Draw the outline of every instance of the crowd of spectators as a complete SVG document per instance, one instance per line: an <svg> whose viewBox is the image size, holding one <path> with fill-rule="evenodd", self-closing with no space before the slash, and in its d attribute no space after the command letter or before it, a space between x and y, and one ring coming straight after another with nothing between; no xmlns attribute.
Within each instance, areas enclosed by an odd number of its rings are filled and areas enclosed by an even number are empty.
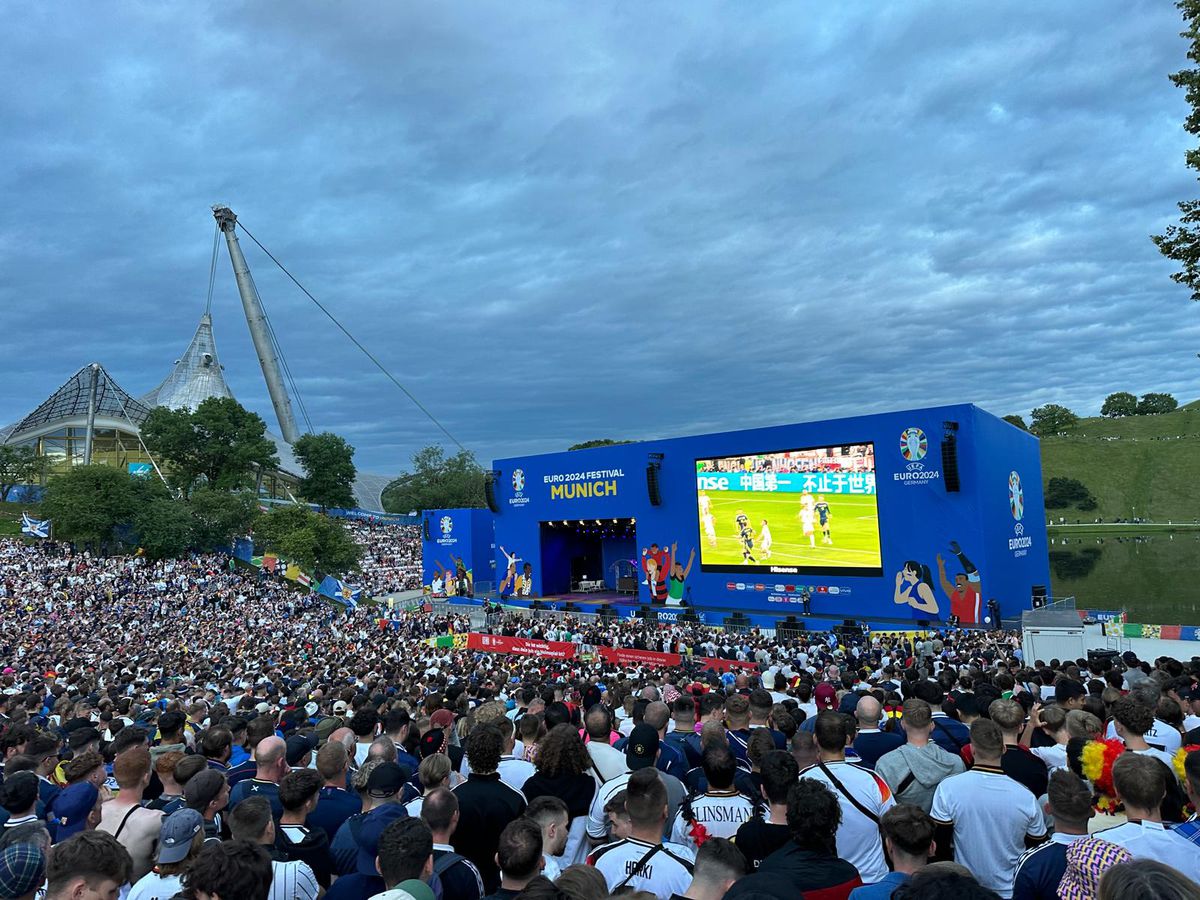
<svg viewBox="0 0 1200 900"><path fill-rule="evenodd" d="M576 641L581 651L569 661L432 646L428 638L469 629L468 617L407 612L383 630L367 610L339 613L265 575L236 571L218 554L156 563L134 557L95 558L49 542L32 546L0 541L0 756L0 897L221 900L303 898L596 900L613 895L701 900L752 898L1200 898L1200 749L1200 663L1107 656L1088 660L1024 660L1014 633L949 630L920 635L732 634L702 626L625 621L612 626L508 614L498 626L512 635ZM589 651L602 644L681 653L678 668L605 662ZM728 671L698 668L700 656L731 660Z"/></svg>
<svg viewBox="0 0 1200 900"><path fill-rule="evenodd" d="M422 547L420 527L413 525L395 525L369 520L344 520L344 524L363 549L360 565L361 573L354 579L363 587L365 595L378 597L393 593L419 590L422 585Z"/></svg>

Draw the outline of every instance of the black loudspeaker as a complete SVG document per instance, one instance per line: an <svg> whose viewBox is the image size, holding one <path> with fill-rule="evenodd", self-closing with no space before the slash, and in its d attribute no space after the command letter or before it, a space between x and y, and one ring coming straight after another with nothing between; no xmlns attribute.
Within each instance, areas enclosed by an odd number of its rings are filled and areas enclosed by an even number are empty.
<svg viewBox="0 0 1200 900"><path fill-rule="evenodd" d="M580 610L578 606L572 602L569 601L565 603L562 611L566 613L579 612Z"/></svg>
<svg viewBox="0 0 1200 900"><path fill-rule="evenodd" d="M657 612L647 605L642 605L637 612L637 618L645 620L657 620Z"/></svg>
<svg viewBox="0 0 1200 900"><path fill-rule="evenodd" d="M617 580L616 590L620 593L628 593L633 594L637 593L638 585L638 578L631 576L620 576Z"/></svg>
<svg viewBox="0 0 1200 900"><path fill-rule="evenodd" d="M646 480L648 499L652 506L661 506L662 502L659 484L659 471L660 467L658 463L649 463L646 469Z"/></svg>
<svg viewBox="0 0 1200 900"><path fill-rule="evenodd" d="M430 523L428 518L423 518L423 534L424 540L428 541L431 540L431 534Z"/></svg>
<svg viewBox="0 0 1200 900"><path fill-rule="evenodd" d="M496 499L495 486L495 481L499 473L493 471L486 474L484 488L486 501L488 509L494 513L499 513L500 509Z"/></svg>
<svg viewBox="0 0 1200 900"><path fill-rule="evenodd" d="M957 436L953 433L947 433L941 441L941 451L943 475L943 485L946 492L960 492L960 483L957 454Z"/></svg>
<svg viewBox="0 0 1200 900"><path fill-rule="evenodd" d="M602 622L615 622L618 617L617 610L611 606L607 605L601 607L599 611L599 617Z"/></svg>
<svg viewBox="0 0 1200 900"><path fill-rule="evenodd" d="M1087 659L1090 664L1105 660L1111 661L1115 661L1119 654L1118 650L1112 649L1089 649L1087 652Z"/></svg>
<svg viewBox="0 0 1200 900"><path fill-rule="evenodd" d="M1048 601L1047 594L1047 589L1045 585L1033 585L1031 591L1032 609L1040 609L1046 606Z"/></svg>

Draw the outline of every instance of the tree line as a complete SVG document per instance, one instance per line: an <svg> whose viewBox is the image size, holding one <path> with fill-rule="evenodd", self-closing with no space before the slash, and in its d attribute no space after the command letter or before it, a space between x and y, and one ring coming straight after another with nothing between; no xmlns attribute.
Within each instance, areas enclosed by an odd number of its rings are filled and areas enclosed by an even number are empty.
<svg viewBox="0 0 1200 900"><path fill-rule="evenodd" d="M119 546L139 547L151 558L170 558L192 550L228 549L235 539L252 533L256 548L275 550L308 571L341 576L356 569L361 550L340 522L302 505L287 505L266 509L260 505L259 492L264 478L280 466L274 443L266 434L265 421L230 398L208 398L195 411L155 408L141 427L141 438L164 476L134 474L102 464L76 466L48 480L40 513L53 522L54 536L105 552ZM338 435L324 433L303 435L291 448L303 472L297 487L299 499L326 508L354 506L354 448Z"/></svg>
<svg viewBox="0 0 1200 900"><path fill-rule="evenodd" d="M1175 397L1167 393L1146 393L1140 398L1130 392L1116 392L1107 396L1101 409L1101 416L1109 418L1166 414L1175 410L1180 406ZM1022 416L1013 414L1003 416L1004 420L1021 429L1040 436L1047 436L1069 431L1077 425L1080 417L1073 410L1058 404L1046 404L1032 410L1028 425Z"/></svg>

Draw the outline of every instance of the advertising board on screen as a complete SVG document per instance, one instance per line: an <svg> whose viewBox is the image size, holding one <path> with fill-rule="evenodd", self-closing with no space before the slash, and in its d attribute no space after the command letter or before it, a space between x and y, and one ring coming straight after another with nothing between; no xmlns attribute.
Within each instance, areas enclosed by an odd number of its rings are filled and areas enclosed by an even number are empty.
<svg viewBox="0 0 1200 900"><path fill-rule="evenodd" d="M696 495L701 569L707 572L738 572L770 574L834 573L848 575L877 576L882 573L874 446L871 442L696 459Z"/></svg>

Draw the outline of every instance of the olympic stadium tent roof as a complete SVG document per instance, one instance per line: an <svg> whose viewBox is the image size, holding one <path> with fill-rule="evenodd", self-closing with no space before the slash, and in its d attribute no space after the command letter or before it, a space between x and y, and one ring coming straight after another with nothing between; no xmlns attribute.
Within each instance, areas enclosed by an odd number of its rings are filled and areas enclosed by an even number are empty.
<svg viewBox="0 0 1200 900"><path fill-rule="evenodd" d="M172 370L158 386L140 399L149 407L157 406L194 411L202 401L211 397L233 398L233 394L224 379L223 368L218 359L211 317L207 312L202 317L194 335L183 355L176 361Z"/></svg>
<svg viewBox="0 0 1200 900"><path fill-rule="evenodd" d="M96 418L99 426L136 431L155 406L194 410L208 397L235 397L226 382L217 354L211 316L205 312L186 350L160 384L139 399L134 399L97 363L83 367L32 412L15 424L0 428L0 444L31 439L61 427L86 425L93 365L98 369ZM358 508L371 512L383 512L382 492L393 479L389 476L359 471L354 486L355 501ZM278 435L268 431L267 435L275 444L282 472L299 478L303 471L289 444Z"/></svg>
<svg viewBox="0 0 1200 900"><path fill-rule="evenodd" d="M81 368L49 397L23 419L0 432L0 437L6 442L35 437L40 433L63 425L86 423L91 395L93 367L96 371L96 420L104 420L134 431L149 415L150 409L121 388L98 362Z"/></svg>

